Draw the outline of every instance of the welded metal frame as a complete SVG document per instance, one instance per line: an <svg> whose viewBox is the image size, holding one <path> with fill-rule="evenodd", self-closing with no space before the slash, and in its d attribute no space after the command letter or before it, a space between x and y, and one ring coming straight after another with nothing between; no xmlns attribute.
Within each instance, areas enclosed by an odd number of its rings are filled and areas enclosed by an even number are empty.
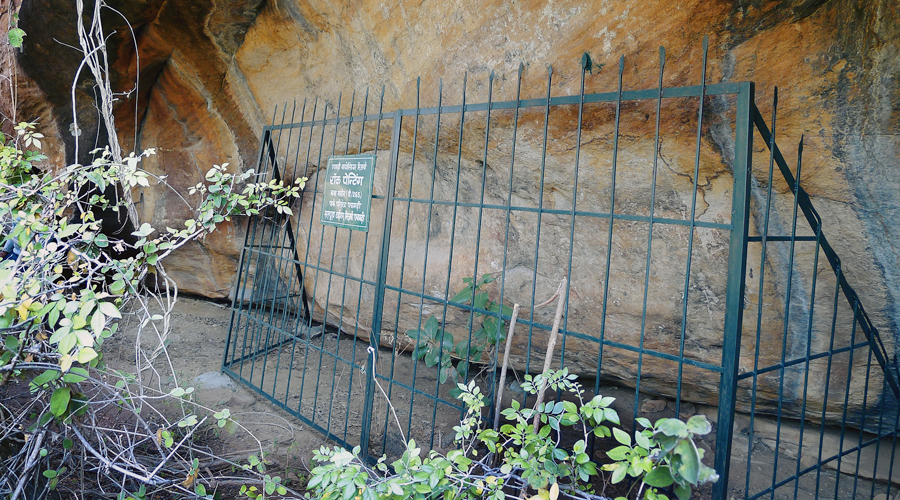
<svg viewBox="0 0 900 500"><path fill-rule="evenodd" d="M360 273L334 268L335 246L328 267L321 260L325 232L350 231L346 229L320 227L318 262L310 261L310 237L305 249L298 248L293 221L277 223L258 217L250 219L237 273L237 283L222 370L334 441L347 447L359 446L369 459L388 451L389 428L397 419L386 407L383 413L377 411L374 401L384 395L393 401L398 393L407 394L406 422L399 422L408 433L413 427L413 407L419 402L432 408L429 446L435 446L434 426L439 408L462 413L461 403L442 395L442 385L438 381L427 387L418 375L419 363L415 362L411 384L395 378L394 365L402 356L397 331L391 331L392 349L382 353L381 337L387 317L396 325L400 316L400 308L385 312L386 293L441 305L444 318L449 308L506 318L510 317L467 304L450 303L452 267L447 269L444 296L426 292L424 272L421 284L413 288L404 286L401 263L399 287L388 283L388 261L392 250L391 233L403 231L403 263L407 254L409 219L411 206L427 206L429 233L424 244L428 249L433 211L437 208L453 209L449 250L452 263L457 214L460 209L478 209L474 276L477 276L484 210L506 211L506 233L504 238L504 256L510 243L510 216L529 213L537 217L534 261L536 267L541 250L541 217L562 216L569 218L569 258L566 276L572 277L576 222L581 219L608 220L608 232L597 239L612 247L614 226L622 221L648 224L647 261L645 266L642 325L638 345L623 343L606 337L607 304L612 253L608 249L605 265L601 326L598 336L569 329L569 310L566 306L561 327L560 365L566 365L566 338L598 343L597 371L593 391L601 391L604 349L620 349L638 353L634 397L637 406L641 390L641 368L646 356L677 363L676 413L682 404L681 393L684 367L706 371L720 379L714 465L722 478L713 487L713 498L726 499L732 457L741 450L732 450L737 393L742 382L752 384L751 393L755 399L758 378L776 372L806 367L801 415L807 415L810 362L828 359L828 377L821 420L824 425L833 358L849 354L845 401L849 399L854 351L868 356L865 386L867 388L873 356L884 383L882 398L894 398L894 405L882 400L876 434L865 439L860 432L857 445L844 449L844 434L847 427L861 427L846 416L841 421L841 450L834 456L822 456L823 431L819 434L819 455L814 465L802 467L798 456L795 472L787 477L777 475L780 432L776 438L776 462L770 487L751 492L750 459L753 457L754 421L760 415L772 416L773 412L751 407L745 499L771 497L792 486L796 499L801 478L814 473L818 479L828 465L872 445L877 451L887 436L895 446L899 397L896 368L891 362L892 356L843 273L840 260L822 232L822 222L807 193L799 186L802 143L798 153L796 176L792 173L775 142L777 90L772 113L771 133L755 103L753 82L706 84L706 45L700 86L664 88L665 50L660 50L658 87L644 90L623 90L624 58L618 62L618 88L613 92L585 93L585 76L589 68L582 68L579 95L552 96L553 70L548 68L544 98L520 99L523 67L519 68L515 101L493 101L494 74L490 74L486 102L466 103L468 78L462 84L462 104L445 106L443 84L438 89L438 105L421 108L417 81L416 108L370 113L368 90L363 103L363 112L354 114L356 95L352 96L349 115L341 116L341 98L334 107L325 102L321 116L317 116L318 99L307 117L307 102L303 102L299 121L294 121L297 103L287 118L287 106L273 115L272 124L264 128L259 154L258 181L285 176L289 181L325 164L326 135L332 139L331 154L350 154L352 126L360 127L356 152L363 152L367 124L375 124L375 143L369 144L377 155L383 126L390 129L390 161L376 169L388 168L385 194L372 197L384 205L375 279L367 279L365 252ZM815 244L815 258L812 273L813 305L809 308L809 340L803 357L788 357L787 342L783 340L781 362L773 366L759 366L759 348L750 363L741 343L746 342L744 316L748 287L766 285L766 251L771 243L790 243L784 315L790 314L796 244ZM694 232L701 227L729 232L727 282L720 364L703 362L685 355ZM675 225L689 228L680 341L677 355L644 347L654 226ZM696 154L689 219L664 218L655 214L661 107L664 98L694 98L698 100ZM717 222L696 219L701 143L704 131L704 102L719 95L734 102L734 156L730 159L733 175L731 221ZM635 101L656 101L656 152L653 164L649 215L616 212L616 178L622 104ZM514 112L508 198L506 204L486 203L483 182L479 203L459 200L460 169L467 114L484 113L483 181L485 179L493 113ZM443 121L457 116L456 199L439 201L434 195L434 177L429 198L412 197L412 187L408 193L396 193L401 141L412 144L411 172L416 170L418 136L422 117L435 117L434 153L437 158ZM615 103L609 211L578 209L578 175L585 104ZM545 173L550 112L564 106L578 106L571 209L544 208ZM520 110L536 109L544 112L538 207L515 206L511 200ZM340 304L330 302L333 279L359 283L359 301L365 286L375 291L368 347L364 352L354 347L349 357L339 352L342 340L355 346L360 338L360 309L346 321L342 311L336 321L328 318L330 307L343 311L346 303L342 286ZM813 320L820 252L824 254L836 281L830 348L812 353ZM770 152L764 227L756 227L752 222L753 136L758 133ZM794 196L791 235L769 234L774 165ZM272 280L262 279L264 289L244 296L250 274L295 279L299 294L287 283L286 295L300 298L294 310L267 305ZM853 310L853 326L849 345L835 345L836 325L841 294ZM530 317L518 318L520 327L526 330L531 349L534 330L550 330L551 326L534 319L535 282L532 285ZM278 372L283 362L291 374L302 371L297 404L290 402L292 375L283 388L278 384ZM303 407L311 353L319 357L312 408ZM748 245L761 245L762 262L757 283L747 277ZM319 284L327 282L323 321L319 327L313 317ZM336 385L349 370L347 401L334 402ZM762 300L758 306L755 332L746 331L751 339L755 336L755 347L765 340L760 326L763 312ZM362 402L359 432L349 430L355 396ZM480 380L491 398L496 387L496 369ZM798 234L797 223L802 212L814 235ZM331 394L320 394L321 377L331 377ZM870 493L897 490L871 480ZM397 226L395 210L406 210L407 227ZM775 414L780 427L783 401L783 380ZM380 356L390 356L389 371L376 370ZM303 197L311 197L314 205L320 191L308 185ZM265 371L274 360L274 380L267 382ZM860 452L856 454L857 474L854 476L854 496L859 479ZM500 302L504 302L506 279L500 278ZM346 142L341 151L336 145L346 126ZM349 238L363 238L367 249L369 233L356 233ZM310 231L314 229L312 213L295 215L308 218ZM354 393L353 376L364 378ZM326 337L336 342L333 352L326 346ZM327 405L327 418L316 412ZM806 419L801 419L801 446ZM784 336L788 333L788 318L784 318ZM536 370L527 360L525 372ZM286 170L293 157L293 172ZM317 327L326 334L313 335Z"/></svg>

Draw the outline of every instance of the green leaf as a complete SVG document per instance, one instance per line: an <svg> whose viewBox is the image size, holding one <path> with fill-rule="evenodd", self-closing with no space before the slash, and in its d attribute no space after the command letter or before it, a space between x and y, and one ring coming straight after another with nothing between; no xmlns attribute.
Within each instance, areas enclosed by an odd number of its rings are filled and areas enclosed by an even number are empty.
<svg viewBox="0 0 900 500"><path fill-rule="evenodd" d="M690 486L678 484L676 484L674 490L677 497L681 500L690 500L690 494L691 490Z"/></svg>
<svg viewBox="0 0 900 500"><path fill-rule="evenodd" d="M144 238L154 232L154 230L150 224L145 222L141 226L138 230L131 234L140 238Z"/></svg>
<svg viewBox="0 0 900 500"><path fill-rule="evenodd" d="M473 306L476 308L482 309L486 309L486 307L488 300L488 294L485 292L480 292L475 295Z"/></svg>
<svg viewBox="0 0 900 500"><path fill-rule="evenodd" d="M105 234L99 233L94 239L93 243L98 246L98 247L103 248L107 247L109 244L108 238Z"/></svg>
<svg viewBox="0 0 900 500"><path fill-rule="evenodd" d="M439 352L440 354L440 349L436 347L429 347L425 355L425 360L426 366L431 367L435 366L438 362Z"/></svg>
<svg viewBox="0 0 900 500"><path fill-rule="evenodd" d="M468 369L468 364L464 360L460 360L457 365L457 372L462 380L465 380L467 375Z"/></svg>
<svg viewBox="0 0 900 500"><path fill-rule="evenodd" d="M689 437L687 431L687 427L685 423L673 418L667 418L661 419L657 422L656 430L668 436L685 438Z"/></svg>
<svg viewBox="0 0 900 500"><path fill-rule="evenodd" d="M120 319L122 318L122 316L118 309L113 303L109 302L99 302L98 305L99 310L104 314L109 317Z"/></svg>
<svg viewBox="0 0 900 500"><path fill-rule="evenodd" d="M560 431L559 419L554 417L549 417L548 422L550 427L558 432Z"/></svg>
<svg viewBox="0 0 900 500"><path fill-rule="evenodd" d="M73 332L76 337L78 342L83 346L88 347L92 347L94 344L94 339L88 331L80 329Z"/></svg>
<svg viewBox="0 0 900 500"><path fill-rule="evenodd" d="M19 346L19 342L18 338L14 335L8 335L4 342L5 346L11 351L18 351Z"/></svg>
<svg viewBox="0 0 900 500"><path fill-rule="evenodd" d="M100 311L96 311L91 318L91 327L95 335L99 335L103 331L106 321L106 316Z"/></svg>
<svg viewBox="0 0 900 500"><path fill-rule="evenodd" d="M198 422L196 415L188 415L176 424L181 428L196 425Z"/></svg>
<svg viewBox="0 0 900 500"><path fill-rule="evenodd" d="M620 425L620 421L619 417L617 413L614 409L610 408L603 408L603 415L604 419L616 425Z"/></svg>
<svg viewBox="0 0 900 500"><path fill-rule="evenodd" d="M692 433L698 435L705 435L711 432L711 425L704 415L694 415L686 423L687 430Z"/></svg>
<svg viewBox="0 0 900 500"><path fill-rule="evenodd" d="M60 374L55 370L47 370L33 379L31 383L33 386L38 387L42 386L47 383L58 378Z"/></svg>
<svg viewBox="0 0 900 500"><path fill-rule="evenodd" d="M38 427L43 427L53 419L53 414L49 413L43 413L39 419L38 422Z"/></svg>
<svg viewBox="0 0 900 500"><path fill-rule="evenodd" d="M470 285L465 287L452 298L450 302L455 302L463 304L467 304L472 297L472 286ZM471 280L471 278L467 278L465 279Z"/></svg>
<svg viewBox="0 0 900 500"><path fill-rule="evenodd" d="M98 354L93 348L89 347L83 347L78 353L77 358L78 362L84 364L88 363L94 359L97 358Z"/></svg>
<svg viewBox="0 0 900 500"><path fill-rule="evenodd" d="M69 333L59 340L58 351L62 354L69 354L76 344L77 344L78 338L74 333Z"/></svg>
<svg viewBox="0 0 900 500"><path fill-rule="evenodd" d="M655 468L645 475L643 479L644 483L654 487L664 488L669 486L675 481L668 466L660 466Z"/></svg>
<svg viewBox="0 0 900 500"><path fill-rule="evenodd" d="M23 44L23 40L26 35L25 31L18 27L9 29L8 34L8 39L11 46L15 48L21 48Z"/></svg>
<svg viewBox="0 0 900 500"><path fill-rule="evenodd" d="M641 432L637 432L635 435L635 441L637 445L641 447L649 450L652 446L650 439Z"/></svg>
<svg viewBox="0 0 900 500"><path fill-rule="evenodd" d="M631 438L628 433L618 428L612 428L614 437L617 441L623 445L627 446L631 446Z"/></svg>
<svg viewBox="0 0 900 500"><path fill-rule="evenodd" d="M614 485L620 482L625 478L627 471L627 466L623 464L614 469L611 479L611 481Z"/></svg>
<svg viewBox="0 0 900 500"><path fill-rule="evenodd" d="M424 325L424 330L427 336L426 338L430 340L436 341L439 325L435 317L431 315Z"/></svg>
<svg viewBox="0 0 900 500"><path fill-rule="evenodd" d="M446 351L452 351L454 348L454 339L451 333L441 330L441 347Z"/></svg>
<svg viewBox="0 0 900 500"><path fill-rule="evenodd" d="M52 414L58 417L65 413L71 397L71 391L69 387L62 387L55 390L51 396L50 409Z"/></svg>
<svg viewBox="0 0 900 500"><path fill-rule="evenodd" d="M59 307L55 307L49 311L48 316L49 327L52 328L56 326L60 313Z"/></svg>
<svg viewBox="0 0 900 500"><path fill-rule="evenodd" d="M574 444L572 449L575 454L580 454L585 452L586 448L586 444L584 440L583 439L578 441Z"/></svg>
<svg viewBox="0 0 900 500"><path fill-rule="evenodd" d="M83 381L87 379L89 375L86 369L78 367L72 367L70 371L63 376L63 381L67 383L78 383Z"/></svg>
<svg viewBox="0 0 900 500"><path fill-rule="evenodd" d="M457 355L463 358L468 354L468 349L469 345L467 340L461 340L456 344L455 349Z"/></svg>
<svg viewBox="0 0 900 500"><path fill-rule="evenodd" d="M607 454L611 460L616 461L621 461L626 459L628 454L631 449L626 446L619 446L607 452Z"/></svg>
<svg viewBox="0 0 900 500"><path fill-rule="evenodd" d="M681 457L681 464L678 468L678 473L693 485L698 483L701 463L698 451L692 441L688 439L684 439L679 442L674 449L673 453Z"/></svg>

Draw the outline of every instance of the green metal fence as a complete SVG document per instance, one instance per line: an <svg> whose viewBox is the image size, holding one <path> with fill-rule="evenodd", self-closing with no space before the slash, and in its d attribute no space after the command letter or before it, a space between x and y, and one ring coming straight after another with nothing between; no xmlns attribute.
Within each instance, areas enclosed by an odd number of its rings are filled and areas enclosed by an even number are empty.
<svg viewBox="0 0 900 500"><path fill-rule="evenodd" d="M264 131L259 152L258 180L311 178L290 218L273 214L252 218L242 250L223 371L343 446L360 446L367 457L399 453L410 436L437 449L447 447L463 407L451 394L454 378L477 381L492 398L497 392L501 339L512 303L521 305L509 364L515 374L540 372L554 311L539 305L567 279L560 345L552 363L577 371L589 392L619 395L619 412L638 416L648 397L669 400L672 414L704 410L715 422L715 437L701 443L722 479L713 487L712 498L869 498L879 493L891 494L899 392L893 342L883 342L848 281L807 194L800 188L802 141L793 172L775 144L777 89L769 129L756 105L752 82L707 84L705 54L699 86L665 88L665 55L661 48L657 87L643 90L623 89L624 59L619 59L617 87L609 92L586 92L592 76L582 69L579 95L553 96L553 71L549 68L542 96L522 98L523 67L519 69L513 100L494 99L494 74L471 90L463 79L460 104L445 105L443 83L429 105L415 108L384 112L384 92L331 102L306 101L279 109ZM374 153L376 176L368 233L319 224L325 165L331 155ZM445 348L415 349L419 331L447 331L454 342ZM605 459L603 444L591 443L595 459ZM508 397L523 398L514 383L503 389ZM482 277L486 283L475 292L465 285ZM754 138L770 152L754 156Z"/></svg>

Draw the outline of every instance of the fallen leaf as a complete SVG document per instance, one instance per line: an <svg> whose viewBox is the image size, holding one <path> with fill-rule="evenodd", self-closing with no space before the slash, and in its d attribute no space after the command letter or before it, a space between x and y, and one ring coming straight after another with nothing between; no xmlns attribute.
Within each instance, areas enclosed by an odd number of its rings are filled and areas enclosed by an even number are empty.
<svg viewBox="0 0 900 500"><path fill-rule="evenodd" d="M192 469L185 480L181 485L186 488L191 488L196 480L199 472L197 469Z"/></svg>

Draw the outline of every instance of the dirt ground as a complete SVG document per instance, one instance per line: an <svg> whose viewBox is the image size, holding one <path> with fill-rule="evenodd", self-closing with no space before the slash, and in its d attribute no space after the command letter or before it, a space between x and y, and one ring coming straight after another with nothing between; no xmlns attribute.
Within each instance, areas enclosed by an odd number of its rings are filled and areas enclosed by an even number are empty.
<svg viewBox="0 0 900 500"><path fill-rule="evenodd" d="M173 371L163 369L145 382L167 391L176 386L195 388L194 401L212 410L227 408L246 431L233 434L211 432L204 438L217 453L234 460L246 459L248 455L263 450L289 482L299 486L308 473L312 451L330 443L319 433L249 389L220 373L231 314L229 305L180 296L171 316L171 331L167 340L167 351ZM736 424L728 499L745 498L765 489L774 478L790 477L796 470L796 457L779 453L778 472L773 472L776 456L764 435L760 435L751 443L740 423ZM823 498L879 498L877 492L886 490L886 485L877 482L874 491L870 481L836 474L833 470L823 468L816 485L816 474L807 474L798 482L790 482L777 489L771 497L808 499ZM457 413L421 400L409 401L410 394L397 385L390 398L400 412L399 419L409 423L407 431L412 436L429 434L432 422L438 429L433 448L441 449L449 445ZM345 389L316 381L317 392L333 402L346 401L346 419L357 421L349 423L339 418L335 425L344 427L348 442L357 436L361 422L354 393L361 388L361 376ZM104 347L108 365L133 370L135 353L135 329L124 324L120 334L109 339ZM402 449L402 440L387 428L380 432L375 425L371 441L373 454L392 454ZM632 389L602 386L601 393L619 398L615 406L623 421L630 421L635 412ZM366 345L327 334L321 338L322 346L349 358L355 353L362 360ZM637 414L652 419L675 416L670 403L643 396ZM393 363L394 377L406 384L411 383L415 366L407 356L397 356ZM305 406L314 403L296 393L303 384L299 382L285 391L285 402ZM281 366L281 381L323 370L313 365L304 371ZM699 443L705 450L709 465L715 446L714 432ZM715 420L715 408L687 406L686 412L705 414ZM390 369L390 353L382 353L378 368L383 373ZM435 375L419 371L415 379L435 385ZM297 347L282 346L277 359L292 353ZM145 333L141 344L148 348L156 341ZM387 414L387 404L375 407L375 415ZM709 487L698 492L697 498L709 498ZM746 460L750 447L752 461L748 469ZM512 393L516 387L514 378L509 388ZM156 366L165 366L162 356ZM325 410L313 409L316 414Z"/></svg>
<svg viewBox="0 0 900 500"><path fill-rule="evenodd" d="M230 317L230 310L228 305L181 296L171 315L171 329L167 341L167 353L175 372L166 369L165 355L160 356L155 364L159 371L158 375L145 372L145 384L168 391L177 386L194 388L193 401L211 410L229 409L232 416L243 428L232 434L211 429L203 438L206 444L222 457L246 463L249 455L264 452L287 482L302 482L309 470L313 450L328 444L322 435L309 429L293 417L275 408L265 400L220 372ZM104 345L106 361L111 367L134 371L136 328L125 322L119 334L112 337ZM150 349L159 342L145 330L142 345Z"/></svg>

